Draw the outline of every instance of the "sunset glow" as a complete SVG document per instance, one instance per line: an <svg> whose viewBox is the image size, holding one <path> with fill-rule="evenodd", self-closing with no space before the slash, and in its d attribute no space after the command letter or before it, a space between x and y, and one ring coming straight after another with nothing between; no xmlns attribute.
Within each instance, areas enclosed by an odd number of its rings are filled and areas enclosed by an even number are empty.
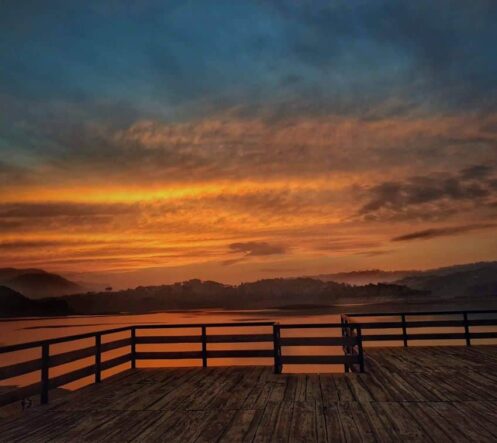
<svg viewBox="0 0 497 443"><path fill-rule="evenodd" d="M137 2L122 8L113 2L62 2L47 13L41 3L26 13L12 2L0 6L2 35L0 67L0 267L38 267L78 278L107 282L118 287L171 282L191 278L236 282L279 276L308 275L363 269L412 269L497 259L497 110L496 5L483 1L465 2L399 2L379 13L379 2L227 2L214 11L204 2Z"/></svg>

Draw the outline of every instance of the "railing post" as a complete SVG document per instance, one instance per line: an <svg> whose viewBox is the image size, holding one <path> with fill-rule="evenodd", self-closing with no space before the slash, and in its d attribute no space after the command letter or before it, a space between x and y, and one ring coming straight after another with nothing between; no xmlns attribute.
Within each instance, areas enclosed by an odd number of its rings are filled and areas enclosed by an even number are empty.
<svg viewBox="0 0 497 443"><path fill-rule="evenodd" d="M202 365L205 369L207 366L207 337L206 326L204 325L203 324L201 328L202 332L202 339L201 337L202 345Z"/></svg>
<svg viewBox="0 0 497 443"><path fill-rule="evenodd" d="M136 327L131 327L131 368L134 369L136 368Z"/></svg>
<svg viewBox="0 0 497 443"><path fill-rule="evenodd" d="M42 346L42 357L41 380L41 396L40 400L41 404L48 404L49 380L49 366L50 362L49 349L49 344L45 342Z"/></svg>
<svg viewBox="0 0 497 443"><path fill-rule="evenodd" d="M471 338L469 328L468 316L467 312L465 312L463 313L464 323L465 334L466 344L467 346L471 346Z"/></svg>
<svg viewBox="0 0 497 443"><path fill-rule="evenodd" d="M401 314L402 326L402 330L404 347L408 347L408 341L406 323L406 318L405 314Z"/></svg>
<svg viewBox="0 0 497 443"><path fill-rule="evenodd" d="M357 328L357 341L359 356L359 360L360 372L364 374L364 358L362 340L362 333L361 328L359 325Z"/></svg>
<svg viewBox="0 0 497 443"><path fill-rule="evenodd" d="M281 355L280 330L280 326L277 324L273 324L273 340L274 362L274 374L281 374L282 370Z"/></svg>
<svg viewBox="0 0 497 443"><path fill-rule="evenodd" d="M95 383L100 383L101 381L101 334L97 333L95 336Z"/></svg>
<svg viewBox="0 0 497 443"><path fill-rule="evenodd" d="M342 314L341 318L342 332L342 336L344 340L343 349L344 354L345 358L344 367L344 372L347 372L346 373L350 371L350 367L348 358L349 354L349 346L348 341L350 329L347 319Z"/></svg>

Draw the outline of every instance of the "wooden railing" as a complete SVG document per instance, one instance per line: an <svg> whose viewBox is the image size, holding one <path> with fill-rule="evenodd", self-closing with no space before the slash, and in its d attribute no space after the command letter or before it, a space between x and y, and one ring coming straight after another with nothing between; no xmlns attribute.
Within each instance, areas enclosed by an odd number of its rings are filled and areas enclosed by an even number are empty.
<svg viewBox="0 0 497 443"><path fill-rule="evenodd" d="M201 324L143 325L131 327L134 343L131 355L132 367L135 367L137 360L198 360L202 360L202 367L207 367L209 359L232 358L274 358L273 346L269 349L207 350L209 344L260 343L268 343L273 344L273 335L272 331L264 333L224 334L209 334L209 330L213 328L249 328L274 327L274 322L246 322L244 323L219 323ZM148 351L136 350L137 346L155 344L196 344L201 344L201 350L187 351ZM175 329L199 330L197 334L183 335L179 336L175 335L140 335L140 331L151 330L173 330Z"/></svg>
<svg viewBox="0 0 497 443"><path fill-rule="evenodd" d="M8 365L0 367L0 380L5 380L31 373L40 370L40 381L0 395L0 406L40 393L40 403L44 404L48 402L48 396L49 390L65 385L85 377L94 375L95 383L101 382L101 371L129 362L132 354L128 353L102 362L102 353L112 350L130 346L132 342L131 337L120 339L106 343L102 343L102 336L128 331L129 327L114 329L89 333L0 347L0 354L3 361L8 361L8 356L15 352L38 348L41 352L41 358ZM94 357L94 364L54 377L49 376L50 369L89 357ZM77 341L85 339L94 339L94 345L84 348L55 354L51 354L50 350L53 345Z"/></svg>
<svg viewBox="0 0 497 443"><path fill-rule="evenodd" d="M472 340L479 339L497 339L497 331L474 331L471 327L497 326L497 310L471 310L469 311L399 312L365 313L342 314L342 323L358 326L362 334L362 342L401 341L406 348L410 341L419 340L427 341L446 340L464 340L467 346L471 345ZM455 316L460 318L452 319L408 320L408 317L422 317L420 316L441 317ZM367 333L368 330L390 330L397 329L401 333L395 334L382 333L372 334ZM459 328L457 332L445 332L439 328ZM422 333L414 331L421 328L432 328L430 332ZM473 318L482 315L491 315L495 318ZM362 320L364 317L381 319L380 321ZM395 320L382 321L381 317L393 317Z"/></svg>
<svg viewBox="0 0 497 443"><path fill-rule="evenodd" d="M355 325L344 327L343 323L317 323L313 324L283 324L275 326L276 345L277 352L275 356L275 372L280 374L284 365L292 365L297 364L312 365L323 364L344 365L345 371L363 372L364 368L362 345L360 337L360 330L358 335L357 332L358 327ZM311 354L301 355L285 355L284 349L290 347L341 347L343 351L343 355L329 355L327 352L320 355ZM342 331L342 336L317 336L287 337L281 336L281 331L290 330L310 330Z"/></svg>
<svg viewBox="0 0 497 443"><path fill-rule="evenodd" d="M347 327L347 335L328 337L286 337L281 335L281 330L314 328L344 329L342 324L292 324L282 325L272 322L243 322L238 323L182 324L160 325L139 325L13 345L0 347L0 354L3 363L8 361L10 355L16 352L37 349L41 351L41 358L0 366L0 381L22 376L39 371L40 381L17 389L0 394L0 406L40 394L40 404L47 404L50 390L93 375L95 384L101 381L103 371L128 363L134 369L138 361L149 360L198 360L205 368L212 359L229 359L262 358L270 360L275 373L282 373L283 365L302 364L343 364L346 370L363 370L362 345L359 330L355 324ZM344 355L285 355L285 349L293 346L335 346L343 348ZM49 374L51 369L66 364L76 362L86 358L93 358L93 364L53 377ZM53 345L73 342L84 339L93 339L93 345L79 349L57 353L53 352ZM200 349L195 350L165 351L148 351L142 347L161 344L198 345ZM266 344L268 349L233 349L219 350L209 349L210 344ZM212 333L213 329L222 330L226 328L265 328L266 332L242 333ZM128 352L113 358L103 359L106 351L128 348ZM117 333L130 334L126 337L103 343L102 337ZM184 335L161 335L158 331L184 330ZM155 331L153 336L145 332ZM358 335L352 331L359 331Z"/></svg>

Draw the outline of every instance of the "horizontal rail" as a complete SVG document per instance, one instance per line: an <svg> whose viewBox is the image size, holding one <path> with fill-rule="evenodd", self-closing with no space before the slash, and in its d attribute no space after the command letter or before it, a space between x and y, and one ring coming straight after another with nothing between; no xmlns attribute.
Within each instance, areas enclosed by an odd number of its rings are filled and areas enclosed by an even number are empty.
<svg viewBox="0 0 497 443"><path fill-rule="evenodd" d="M473 331L471 327L497 326L497 315L492 318L470 318L471 315L482 315L497 314L497 310L477 310L459 311L439 311L371 313L342 314L342 321L346 326L355 325L363 331L397 329L403 333L386 334L382 333L364 334L362 338L364 342L385 341L403 341L404 347L408 346L409 341L464 340L467 347L471 345L471 341L475 339L497 339L497 331ZM389 317L396 317L400 319L384 321L361 321L365 317L373 318ZM431 316L430 320L407 320L411 316ZM431 331L424 333L411 331L423 328L431 328ZM435 317L446 317L456 315L463 317L450 319L445 318L439 319ZM447 331L442 328L462 328L457 331Z"/></svg>
<svg viewBox="0 0 497 443"><path fill-rule="evenodd" d="M203 324L199 323L187 324L170 324L166 325L160 324L156 325L152 324L127 326L119 328L86 333L50 339L29 342L12 345L2 346L0 348L0 353L13 352L41 346L45 344L52 345L72 341L80 340L88 338L93 338L97 333L103 336L120 332L129 331L133 328L137 330L142 329L175 329L200 328L204 326L208 328L213 327L241 327L270 326L274 325L274 322L236 322L234 323L207 323Z"/></svg>
<svg viewBox="0 0 497 443"><path fill-rule="evenodd" d="M244 343L267 342L272 342L273 336L269 334L242 334L240 335L208 335L206 338L207 343ZM200 336L136 336L136 344L164 344L187 343L202 343L202 337Z"/></svg>
<svg viewBox="0 0 497 443"><path fill-rule="evenodd" d="M36 359L38 360L33 360L20 363L13 364L8 366L0 367L0 380L16 377L22 375L42 369L42 363L40 359Z"/></svg>
<svg viewBox="0 0 497 443"><path fill-rule="evenodd" d="M273 342L273 335L269 334L252 335L246 334L241 335L209 335L206 337L207 343L244 343L267 342Z"/></svg>
<svg viewBox="0 0 497 443"><path fill-rule="evenodd" d="M95 372L95 365L90 365L85 367L84 367L64 374L50 379L49 382L49 388L52 389L65 385L85 377L92 376Z"/></svg>
<svg viewBox="0 0 497 443"><path fill-rule="evenodd" d="M184 343L182 344L189 343L201 343L201 336L200 335L196 336L138 336L134 339L136 344L167 344Z"/></svg>
<svg viewBox="0 0 497 443"><path fill-rule="evenodd" d="M411 316L417 316L440 315L460 315L465 313L468 314L486 314L497 313L497 310L455 310L451 311L426 311L404 312L389 312L367 313L352 313L342 314L349 318L358 317L369 317L392 316L398 316L402 315Z"/></svg>
<svg viewBox="0 0 497 443"><path fill-rule="evenodd" d="M202 359L202 351L188 351L168 352L152 351L150 352L136 352L135 355L136 360L147 360L172 359Z"/></svg>
<svg viewBox="0 0 497 443"><path fill-rule="evenodd" d="M309 324L283 324L279 325L280 329L313 329L332 328L334 329L342 327L341 323L311 323Z"/></svg>
<svg viewBox="0 0 497 443"><path fill-rule="evenodd" d="M396 341L403 340L405 337L409 340L442 340L459 339L463 340L467 338L467 334L463 333L428 333L424 334L408 334L404 336L403 334L384 334L362 335L362 341ZM497 338L497 331L495 332L472 332L470 335L471 339L484 339Z"/></svg>
<svg viewBox="0 0 497 443"><path fill-rule="evenodd" d="M181 324L170 324L156 325L152 324L144 325L134 325L133 327L138 330L139 329L179 329L198 328L205 327L209 328L214 327L252 327L261 326L259 327L268 326L273 326L275 322L237 322L233 323L195 323L191 324L187 323Z"/></svg>
<svg viewBox="0 0 497 443"><path fill-rule="evenodd" d="M49 339L30 342L12 345L2 346L0 348L0 353L13 352L42 346L46 344L50 345L62 343L90 338L94 338L96 334L105 335L121 332L127 331L131 330L129 326L125 327L94 332L74 335Z"/></svg>
<svg viewBox="0 0 497 443"><path fill-rule="evenodd" d="M466 325L471 326L497 326L497 318L495 319L468 319L468 321L460 320L437 320L415 321L407 321L403 323L402 321L380 322L364 322L352 323L352 325L360 325L362 329L395 329L402 328L403 325L410 328L439 327L462 327Z"/></svg>
<svg viewBox="0 0 497 443"><path fill-rule="evenodd" d="M42 360L40 359L33 360L14 364L7 366L0 367L0 380L11 378L27 374L42 369ZM52 355L49 362L49 367L55 367L85 358L93 357L96 351L96 346L89 347ZM124 347L130 345L131 341L128 337L127 339L117 340L113 342L106 343L101 345L101 352L104 352Z"/></svg>
<svg viewBox="0 0 497 443"><path fill-rule="evenodd" d="M271 349L269 350L223 350L207 351L208 358L247 358L266 357L273 358L273 350Z"/></svg>
<svg viewBox="0 0 497 443"><path fill-rule="evenodd" d="M81 359L90 357L94 355L96 350L95 346L91 346L93 347L89 347L58 354L52 355L50 356L49 367L53 367L65 364Z"/></svg>
<svg viewBox="0 0 497 443"><path fill-rule="evenodd" d="M127 363L131 361L131 353L128 353L123 355L101 362L101 370L106 370Z"/></svg>
<svg viewBox="0 0 497 443"><path fill-rule="evenodd" d="M282 356L281 358L283 364L340 364L342 365L346 363L352 364L359 363L359 356L355 355L341 355L313 356L307 355L305 356Z"/></svg>
<svg viewBox="0 0 497 443"><path fill-rule="evenodd" d="M280 341L281 346L342 346L346 345L351 346L356 345L358 341L357 337L290 337L286 338L281 338Z"/></svg>

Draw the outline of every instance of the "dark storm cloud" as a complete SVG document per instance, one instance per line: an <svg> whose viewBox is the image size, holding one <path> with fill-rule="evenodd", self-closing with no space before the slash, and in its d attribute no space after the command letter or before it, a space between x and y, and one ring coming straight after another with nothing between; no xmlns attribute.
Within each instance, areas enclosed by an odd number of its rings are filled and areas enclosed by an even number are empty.
<svg viewBox="0 0 497 443"><path fill-rule="evenodd" d="M398 242L416 240L424 240L439 237L451 236L479 230L492 229L497 228L497 223L491 223L487 224L474 224L450 227L428 229L414 232L396 237L390 241Z"/></svg>
<svg viewBox="0 0 497 443"><path fill-rule="evenodd" d="M360 209L359 214L369 216L383 213L386 218L405 215L413 208L417 208L416 212L420 215L430 218L430 212L441 215L445 212L449 214L456 212L465 204L469 204L473 207L488 205L497 195L494 180L495 168L487 165L477 165L464 169L458 173L451 174L445 173L412 177L402 181L390 181L381 183L368 190L368 200ZM421 207L425 207L426 214L422 213Z"/></svg>

